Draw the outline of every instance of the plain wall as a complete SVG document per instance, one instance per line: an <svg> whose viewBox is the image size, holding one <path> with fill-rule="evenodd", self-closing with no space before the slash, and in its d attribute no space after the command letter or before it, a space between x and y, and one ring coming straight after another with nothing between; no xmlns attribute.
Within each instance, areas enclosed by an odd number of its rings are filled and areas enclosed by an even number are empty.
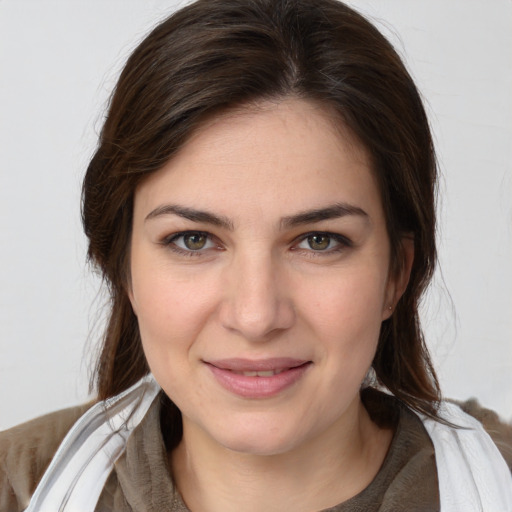
<svg viewBox="0 0 512 512"><path fill-rule="evenodd" d="M173 1L81 0L0 0L0 429L56 409L79 403L88 397L88 372L102 323L101 307L106 298L98 294L100 280L92 275L85 262L85 239L81 232L79 209L80 184L100 128L105 104L119 70L130 51L153 24L174 9ZM436 139L442 173L439 244L441 269L424 304L424 320L427 336L446 396L463 399L474 396L506 418L512 417L512 3L507 0L354 0L349 3L368 14L393 42L406 61L425 98Z"/></svg>

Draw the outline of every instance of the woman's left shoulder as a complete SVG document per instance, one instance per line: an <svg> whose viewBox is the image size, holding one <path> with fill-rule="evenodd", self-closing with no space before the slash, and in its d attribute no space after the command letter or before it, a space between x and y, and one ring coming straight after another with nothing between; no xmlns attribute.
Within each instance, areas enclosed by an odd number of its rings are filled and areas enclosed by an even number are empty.
<svg viewBox="0 0 512 512"><path fill-rule="evenodd" d="M465 401L460 401L450 400L450 402L456 404L466 413L473 417L481 423L494 442L512 471L512 423L508 423L504 420L500 418L498 414L492 410L482 407L476 399L473 398Z"/></svg>

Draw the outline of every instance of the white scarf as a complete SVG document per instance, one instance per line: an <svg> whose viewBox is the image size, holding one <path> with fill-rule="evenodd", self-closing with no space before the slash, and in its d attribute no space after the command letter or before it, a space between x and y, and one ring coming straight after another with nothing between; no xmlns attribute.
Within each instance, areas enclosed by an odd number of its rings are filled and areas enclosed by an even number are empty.
<svg viewBox="0 0 512 512"><path fill-rule="evenodd" d="M422 418L425 427L434 444L440 494L441 512L512 512L512 475L505 461L494 443L483 427L481 423L454 404L442 402L439 412L441 417L462 428L454 429L431 419Z"/></svg>
<svg viewBox="0 0 512 512"><path fill-rule="evenodd" d="M129 436L142 420L161 389L150 375L116 397L97 404L87 411L75 424L64 439L37 488L25 512L93 512L106 481L116 461L123 452ZM494 443L478 421L466 414L456 405L443 403L440 410L441 417L464 428L454 429L430 419L421 418L434 444L440 492L441 512L512 512L512 477L509 469Z"/></svg>

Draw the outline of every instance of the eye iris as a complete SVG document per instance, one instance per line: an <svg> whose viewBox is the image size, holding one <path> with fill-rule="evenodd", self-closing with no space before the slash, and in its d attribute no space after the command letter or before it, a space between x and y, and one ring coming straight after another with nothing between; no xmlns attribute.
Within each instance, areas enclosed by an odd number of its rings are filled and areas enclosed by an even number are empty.
<svg viewBox="0 0 512 512"><path fill-rule="evenodd" d="M203 248L206 244L207 238L204 234L198 233L194 233L183 236L183 240L186 247L191 250L199 250Z"/></svg>
<svg viewBox="0 0 512 512"><path fill-rule="evenodd" d="M308 237L308 243L312 250L324 250L328 248L330 241L330 237L326 235L318 234L316 234Z"/></svg>

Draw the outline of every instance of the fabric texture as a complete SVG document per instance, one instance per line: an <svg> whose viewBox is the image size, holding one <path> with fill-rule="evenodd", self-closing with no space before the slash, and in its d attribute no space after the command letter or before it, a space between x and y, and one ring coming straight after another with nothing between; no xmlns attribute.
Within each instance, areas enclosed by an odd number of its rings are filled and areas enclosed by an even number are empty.
<svg viewBox="0 0 512 512"><path fill-rule="evenodd" d="M31 496L64 437L76 421L93 404L87 404L82 406L55 412L35 419L6 431L0 433L0 512L15 512L24 510L28 506Z"/></svg>
<svg viewBox="0 0 512 512"><path fill-rule="evenodd" d="M392 443L381 469L367 488L349 500L327 510L331 512L364 512L439 511L438 479L433 445L419 418L394 398L368 389L363 395L363 400L373 420L381 425L394 427L395 432ZM163 511L189 512L174 486L160 427L160 403L157 399L129 439L125 451L117 461L105 485L96 508L97 512L159 512ZM9 430L0 434L0 512L17 512L26 509L30 498L65 434L89 406L83 406L50 414ZM501 423L495 414L478 406L473 400L462 405L463 409L481 421L512 469L512 426Z"/></svg>
<svg viewBox="0 0 512 512"><path fill-rule="evenodd" d="M443 402L439 411L440 417L459 427L454 428L429 418L424 418L423 423L434 445L438 475L441 509L445 511L456 512L512 511L512 476L503 457L490 437L478 421L465 413L457 405Z"/></svg>
<svg viewBox="0 0 512 512"><path fill-rule="evenodd" d="M75 423L62 442L31 499L27 512L54 512L58 510L64 512L93 512L98 502L99 497L118 457L124 453L127 441L142 420L155 399L160 395L161 389L151 375L142 379L133 386L114 397L95 404Z"/></svg>

